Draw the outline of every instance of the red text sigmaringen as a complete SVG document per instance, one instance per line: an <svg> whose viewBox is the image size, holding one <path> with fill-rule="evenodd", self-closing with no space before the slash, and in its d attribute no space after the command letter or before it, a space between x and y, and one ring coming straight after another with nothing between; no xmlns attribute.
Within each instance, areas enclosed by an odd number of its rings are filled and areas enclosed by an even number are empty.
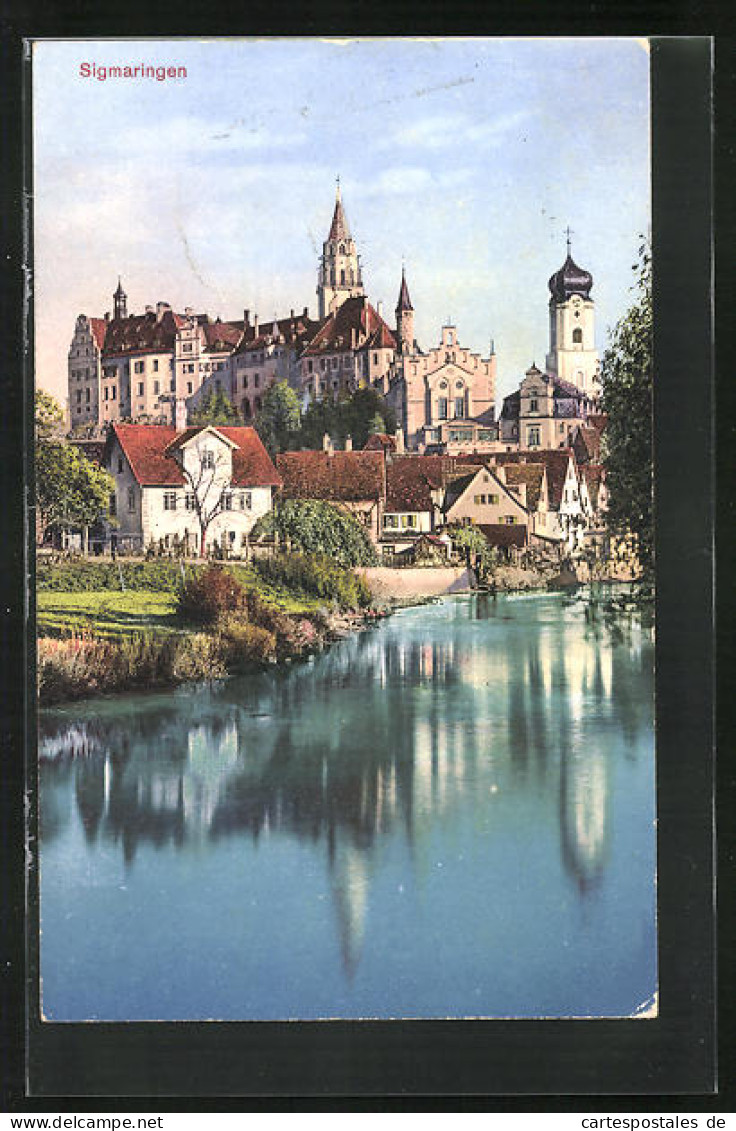
<svg viewBox="0 0 736 1131"><path fill-rule="evenodd" d="M99 66L93 62L82 62L79 68L80 78L93 78L99 81L106 81L112 79L151 79L161 82L169 80L179 80L188 78L186 66L144 64L128 65L115 65Z"/></svg>

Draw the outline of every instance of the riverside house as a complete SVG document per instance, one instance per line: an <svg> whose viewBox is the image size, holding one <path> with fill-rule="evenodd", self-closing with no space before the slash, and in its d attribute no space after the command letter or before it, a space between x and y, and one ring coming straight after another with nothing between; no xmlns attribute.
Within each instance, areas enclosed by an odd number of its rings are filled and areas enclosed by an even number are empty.
<svg viewBox="0 0 736 1131"><path fill-rule="evenodd" d="M252 427L206 426L178 430L172 426L113 423L108 436L102 462L115 479L115 492L111 499L111 514L118 520L110 538L119 548L138 553L152 545L166 549L182 544L189 553L204 553L218 547L234 557L245 553L248 536L257 519L272 509L274 495L282 481L257 433ZM207 525L202 546L202 517Z"/></svg>
<svg viewBox="0 0 736 1131"><path fill-rule="evenodd" d="M382 527L382 520L386 495L386 469L383 453L374 451L334 451L327 437L325 450L305 450L276 454L276 467L283 484L282 494L285 499L320 500L331 503L354 515L363 525L374 543L378 542Z"/></svg>

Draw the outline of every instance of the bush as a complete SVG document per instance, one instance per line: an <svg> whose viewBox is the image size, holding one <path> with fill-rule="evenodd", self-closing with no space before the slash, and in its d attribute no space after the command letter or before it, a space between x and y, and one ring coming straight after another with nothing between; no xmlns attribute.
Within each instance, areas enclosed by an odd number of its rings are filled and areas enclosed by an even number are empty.
<svg viewBox="0 0 736 1131"><path fill-rule="evenodd" d="M199 681L224 678L227 674L226 661L221 642L214 636L204 633L194 633L178 638L172 665L172 677L176 682Z"/></svg>
<svg viewBox="0 0 736 1131"><path fill-rule="evenodd" d="M241 617L231 613L225 615L218 623L219 639L228 662L232 664L243 663L264 663L274 658L277 650L277 641L274 633Z"/></svg>
<svg viewBox="0 0 736 1131"><path fill-rule="evenodd" d="M230 571L215 565L210 565L187 578L179 598L178 613L184 620L204 624L214 624L224 613L241 612L247 615L246 601L247 597L246 590Z"/></svg>
<svg viewBox="0 0 736 1131"><path fill-rule="evenodd" d="M298 552L311 555L323 555L345 567L360 565L368 566L377 564L377 554L366 529L354 515L326 501L288 499L278 504L276 509L258 520L253 530L253 537L276 534Z"/></svg>
<svg viewBox="0 0 736 1131"><path fill-rule="evenodd" d="M370 606L372 598L370 588L364 579L348 569L344 568L323 555L285 554L254 561L254 568L264 580L273 584L280 584L308 595L335 602L343 609L352 609Z"/></svg>

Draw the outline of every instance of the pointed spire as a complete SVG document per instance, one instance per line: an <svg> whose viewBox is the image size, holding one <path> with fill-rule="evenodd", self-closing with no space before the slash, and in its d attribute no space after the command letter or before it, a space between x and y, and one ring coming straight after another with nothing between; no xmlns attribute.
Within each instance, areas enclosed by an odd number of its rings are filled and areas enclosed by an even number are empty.
<svg viewBox="0 0 736 1131"><path fill-rule="evenodd" d="M342 203L340 181L338 176L336 188L336 202L329 234L328 239L331 240L350 239L351 237L349 228Z"/></svg>
<svg viewBox="0 0 736 1131"><path fill-rule="evenodd" d="M397 313L400 311L413 310L406 281L405 269L402 265L402 277L399 295L396 309Z"/></svg>
<svg viewBox="0 0 736 1131"><path fill-rule="evenodd" d="M116 291L113 293L117 296L124 295L125 293L122 287L121 281L121 277L119 275L118 280L118 285Z"/></svg>

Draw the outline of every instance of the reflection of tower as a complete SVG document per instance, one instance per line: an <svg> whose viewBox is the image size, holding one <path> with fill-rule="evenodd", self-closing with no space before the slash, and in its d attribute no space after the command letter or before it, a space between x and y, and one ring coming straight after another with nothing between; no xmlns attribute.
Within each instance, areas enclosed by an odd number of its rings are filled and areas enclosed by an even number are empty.
<svg viewBox="0 0 736 1131"><path fill-rule="evenodd" d="M566 751L563 755L560 788L560 823L562 856L565 867L576 880L581 891L590 890L601 878L605 867L609 838L610 810L610 779L607 755L590 742Z"/></svg>
<svg viewBox="0 0 736 1131"><path fill-rule="evenodd" d="M359 963L364 939L369 875L368 858L363 849L350 845L341 844L335 848L334 856L331 861L331 884L337 916L340 945L344 969L349 978L353 977Z"/></svg>

